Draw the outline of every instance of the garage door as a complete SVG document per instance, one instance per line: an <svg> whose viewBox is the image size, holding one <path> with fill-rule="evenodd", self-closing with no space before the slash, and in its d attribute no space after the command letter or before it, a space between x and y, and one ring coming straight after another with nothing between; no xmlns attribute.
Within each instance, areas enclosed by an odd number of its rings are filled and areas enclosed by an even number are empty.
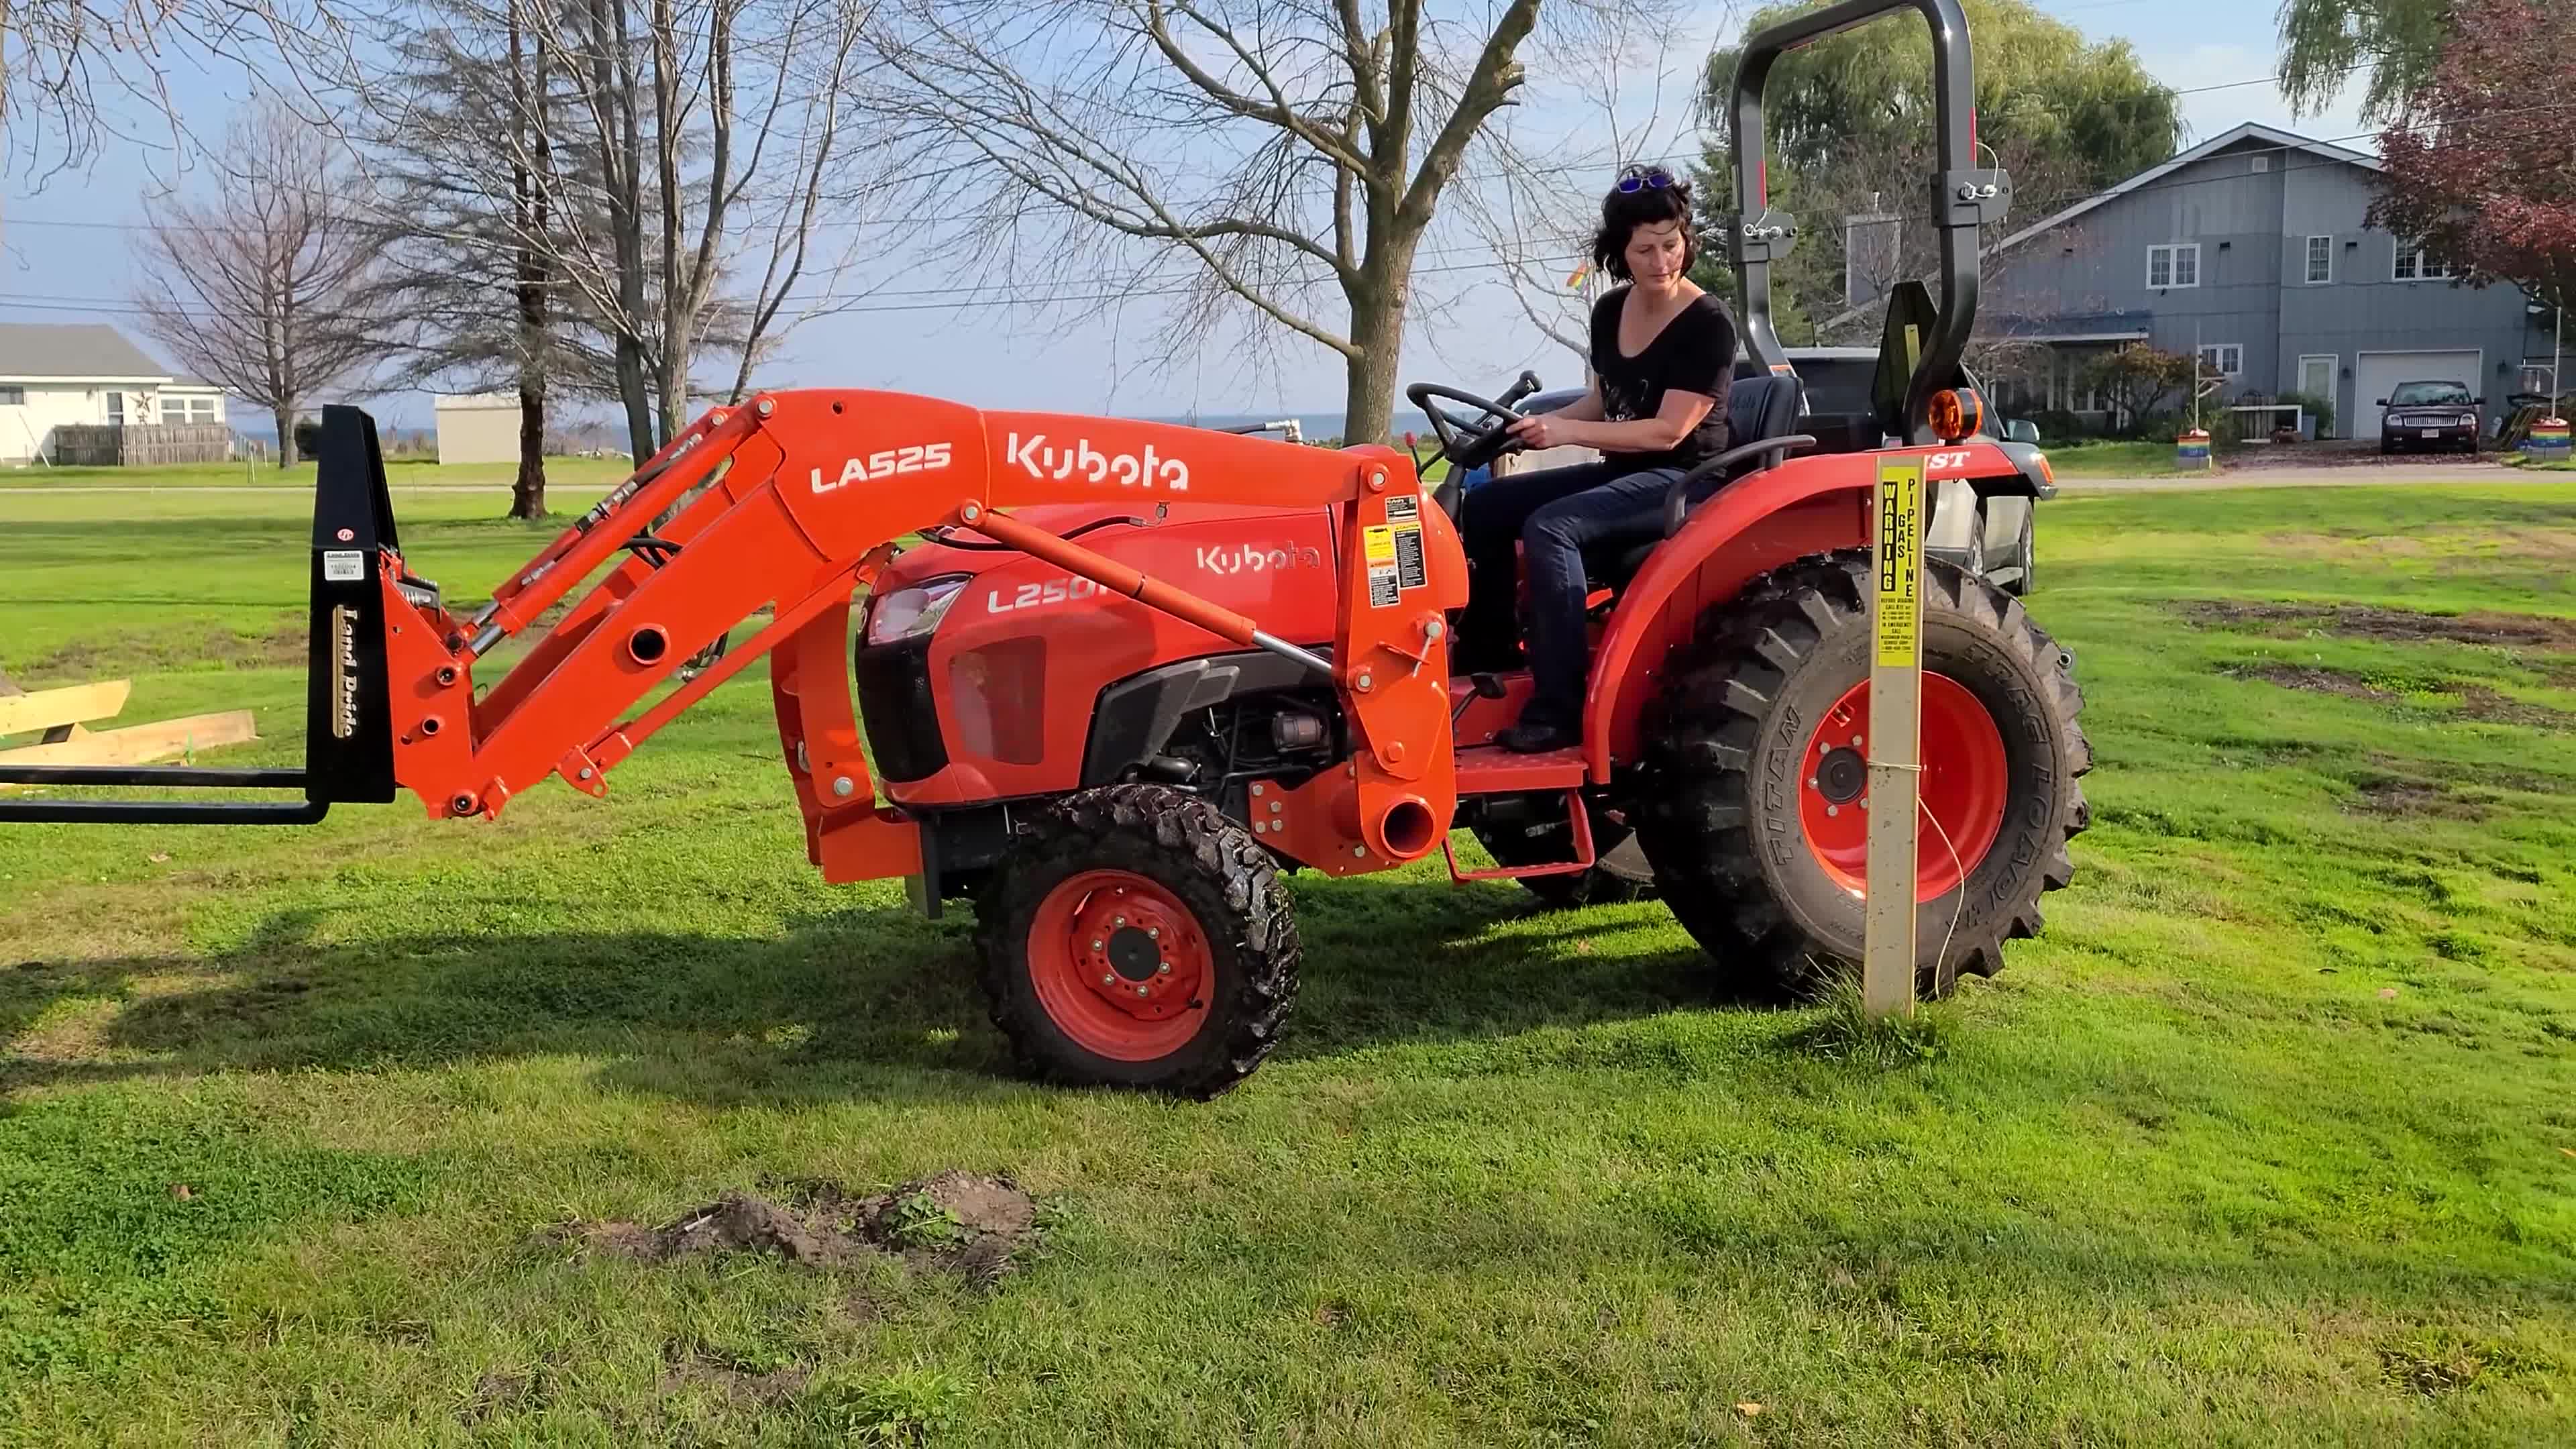
<svg viewBox="0 0 2576 1449"><path fill-rule="evenodd" d="M2469 389L2471 397L2481 396L2481 352L2475 349L2453 350L2361 353L2356 360L2355 410L2359 426L2347 435L2360 439L2377 440L2383 412L2378 400L2389 396L2393 388L2403 382L2428 380L2456 382Z"/></svg>

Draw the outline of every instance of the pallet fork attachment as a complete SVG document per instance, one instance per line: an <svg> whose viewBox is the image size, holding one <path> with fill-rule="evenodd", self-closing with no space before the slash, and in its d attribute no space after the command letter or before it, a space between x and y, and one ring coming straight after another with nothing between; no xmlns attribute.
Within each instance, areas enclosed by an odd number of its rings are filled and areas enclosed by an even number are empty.
<svg viewBox="0 0 2576 1449"><path fill-rule="evenodd" d="M0 784L82 789L301 790L301 801L0 800L0 823L231 824L314 824L324 819L333 803L389 803L396 791L386 671L384 614L379 569L399 546L374 422L358 408L326 405L316 474L311 551L306 761L302 769L53 765L0 766ZM432 587L406 577L406 587Z"/></svg>

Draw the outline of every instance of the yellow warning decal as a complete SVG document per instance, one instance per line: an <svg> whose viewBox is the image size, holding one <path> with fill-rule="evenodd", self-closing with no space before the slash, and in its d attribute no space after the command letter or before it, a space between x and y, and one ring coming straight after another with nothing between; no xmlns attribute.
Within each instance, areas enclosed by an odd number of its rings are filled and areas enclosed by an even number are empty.
<svg viewBox="0 0 2576 1449"><path fill-rule="evenodd" d="M1372 564L1390 564L1396 561L1396 550L1393 528L1383 525L1372 525L1364 529L1364 549L1366 561Z"/></svg>
<svg viewBox="0 0 2576 1449"><path fill-rule="evenodd" d="M1922 520L1919 512L1924 468L1920 455L1882 456L1877 467L1878 508L1877 514L1875 642L1876 662L1881 667L1911 667L1919 660L1920 632L1919 603Z"/></svg>

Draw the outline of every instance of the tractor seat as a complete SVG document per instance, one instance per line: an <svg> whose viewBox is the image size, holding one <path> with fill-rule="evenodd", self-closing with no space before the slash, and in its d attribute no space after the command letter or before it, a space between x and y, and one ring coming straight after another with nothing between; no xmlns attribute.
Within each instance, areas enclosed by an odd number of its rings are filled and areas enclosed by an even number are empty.
<svg viewBox="0 0 2576 1449"><path fill-rule="evenodd" d="M1774 465L1787 450L1762 448L1760 444L1794 437L1799 423L1803 387L1791 373L1765 373L1732 381L1726 397L1729 449L1710 462L1718 465L1710 476L1689 481L1687 502L1691 508L1738 478ZM1586 573L1596 586L1619 590L1628 583L1667 536L1666 518L1659 518L1650 537L1629 536L1600 541L1585 551Z"/></svg>

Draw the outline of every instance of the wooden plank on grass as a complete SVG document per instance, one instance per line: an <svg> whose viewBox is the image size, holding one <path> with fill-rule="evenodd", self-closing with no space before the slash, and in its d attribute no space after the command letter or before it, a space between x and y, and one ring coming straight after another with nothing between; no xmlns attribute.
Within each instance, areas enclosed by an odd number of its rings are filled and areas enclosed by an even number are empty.
<svg viewBox="0 0 2576 1449"><path fill-rule="evenodd" d="M46 730L61 726L85 723L113 717L123 708L130 691L130 681L114 680L0 696L0 735Z"/></svg>
<svg viewBox="0 0 2576 1449"><path fill-rule="evenodd" d="M161 760L188 752L258 740L251 710L241 710L206 714L83 734L64 742L0 751L0 765L81 764L109 765L138 764Z"/></svg>

